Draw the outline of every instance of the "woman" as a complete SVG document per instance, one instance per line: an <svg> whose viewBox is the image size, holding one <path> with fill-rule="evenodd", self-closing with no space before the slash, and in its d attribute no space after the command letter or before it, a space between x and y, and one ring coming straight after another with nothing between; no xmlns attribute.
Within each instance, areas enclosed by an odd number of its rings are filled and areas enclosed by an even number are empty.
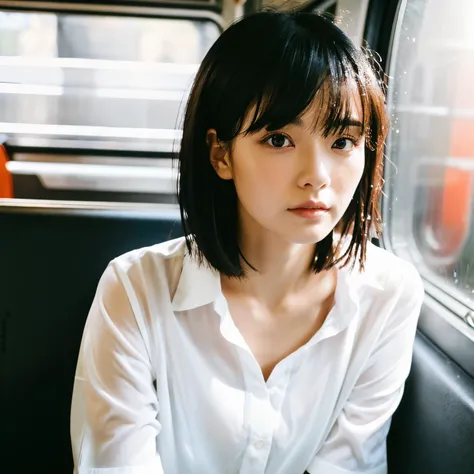
<svg viewBox="0 0 474 474"><path fill-rule="evenodd" d="M187 105L180 155L179 200L186 237L129 253L112 261L101 279L86 325L77 370L72 412L72 439L77 473L99 474L255 474L299 474L386 473L385 442L391 418L400 401L410 366L413 342L423 294L421 279L412 265L369 243L371 232L380 228L378 202L381 190L383 147L388 126L383 92L368 58L331 21L311 13L263 13L253 15L231 26L214 44L200 67Z"/></svg>

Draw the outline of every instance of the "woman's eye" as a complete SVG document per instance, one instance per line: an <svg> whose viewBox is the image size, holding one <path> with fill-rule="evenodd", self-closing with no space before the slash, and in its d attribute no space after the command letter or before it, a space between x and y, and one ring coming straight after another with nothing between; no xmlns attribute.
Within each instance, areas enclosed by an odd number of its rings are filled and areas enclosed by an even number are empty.
<svg viewBox="0 0 474 474"><path fill-rule="evenodd" d="M284 148L288 147L292 145L291 141L285 135L281 134L274 134L265 139L265 142L274 148Z"/></svg>
<svg viewBox="0 0 474 474"><path fill-rule="evenodd" d="M334 148L343 151L350 151L357 146L357 143L355 139L353 139L345 137L346 138L340 138L334 142L333 147Z"/></svg>

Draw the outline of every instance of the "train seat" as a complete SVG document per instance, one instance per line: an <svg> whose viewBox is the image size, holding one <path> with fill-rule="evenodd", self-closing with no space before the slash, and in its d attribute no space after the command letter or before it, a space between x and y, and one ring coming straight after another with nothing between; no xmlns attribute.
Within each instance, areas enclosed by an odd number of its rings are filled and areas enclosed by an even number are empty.
<svg viewBox="0 0 474 474"><path fill-rule="evenodd" d="M404 395L401 404L393 418L387 445L389 470L389 474L474 474L474 407L472 401L474 397L474 380L436 347L422 334L418 332L415 343L412 369L406 384Z"/></svg>
<svg viewBox="0 0 474 474"><path fill-rule="evenodd" d="M99 279L111 259L132 249L150 245L182 235L178 211L128 212L62 209L56 202L56 209L27 205L0 205L0 355L1 430L2 473L72 474L73 469L69 430L70 404L77 356L84 325Z"/></svg>

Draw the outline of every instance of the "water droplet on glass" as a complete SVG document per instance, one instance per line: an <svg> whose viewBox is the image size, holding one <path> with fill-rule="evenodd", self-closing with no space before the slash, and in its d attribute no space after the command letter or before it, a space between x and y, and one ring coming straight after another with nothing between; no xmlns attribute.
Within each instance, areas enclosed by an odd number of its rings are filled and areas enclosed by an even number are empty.
<svg viewBox="0 0 474 474"><path fill-rule="evenodd" d="M403 71L405 72L402 74L406 75L407 73L407 71Z"/></svg>
<svg viewBox="0 0 474 474"><path fill-rule="evenodd" d="M457 271L455 269L453 272L453 275L456 279L457 275Z"/></svg>
<svg viewBox="0 0 474 474"><path fill-rule="evenodd" d="M397 128L396 133L399 134L400 132L399 128L398 130Z"/></svg>
<svg viewBox="0 0 474 474"><path fill-rule="evenodd" d="M458 279L455 279L454 282L456 284L458 284Z"/></svg>
<svg viewBox="0 0 474 474"><path fill-rule="evenodd" d="M412 40L413 42L414 44L416 42L416 38L414 36Z"/></svg>
<svg viewBox="0 0 474 474"><path fill-rule="evenodd" d="M371 220L371 216L369 215L367 216L367 220L371 221L369 220Z"/></svg>

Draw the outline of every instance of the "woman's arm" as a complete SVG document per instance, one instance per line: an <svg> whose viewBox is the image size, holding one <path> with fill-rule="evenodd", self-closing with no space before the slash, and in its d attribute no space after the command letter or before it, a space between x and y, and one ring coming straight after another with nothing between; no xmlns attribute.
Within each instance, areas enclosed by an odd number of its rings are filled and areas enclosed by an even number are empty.
<svg viewBox="0 0 474 474"><path fill-rule="evenodd" d="M156 438L161 428L157 418L159 407L156 392L153 385L154 377L146 342L143 323L138 302L133 294L127 294L128 285L124 285L122 272L112 263L102 277L86 323L79 358L74 387L71 420L71 432L76 474L158 474L163 473L160 460L156 452Z"/></svg>
<svg viewBox="0 0 474 474"><path fill-rule="evenodd" d="M325 443L307 470L308 474L387 474L386 455L386 438L388 433L391 417L398 406L402 397L404 384L410 370L415 333L424 293L421 279L412 265L408 263L401 284L400 297L350 396Z"/></svg>

